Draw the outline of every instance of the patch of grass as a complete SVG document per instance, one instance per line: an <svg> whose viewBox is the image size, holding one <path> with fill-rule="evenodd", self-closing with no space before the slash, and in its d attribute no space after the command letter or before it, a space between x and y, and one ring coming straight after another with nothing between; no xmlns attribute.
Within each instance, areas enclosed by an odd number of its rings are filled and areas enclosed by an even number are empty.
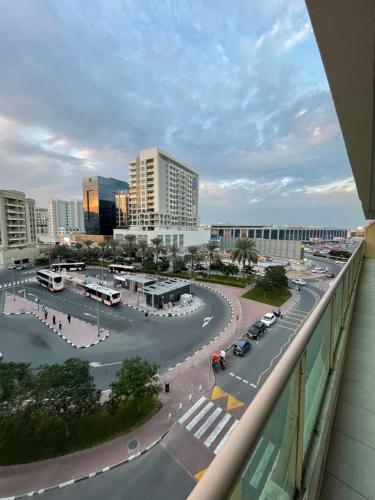
<svg viewBox="0 0 375 500"><path fill-rule="evenodd" d="M253 300L259 302L276 306L280 306L290 298L292 294L289 289L285 288L280 289L276 289L271 292L264 292L261 288L255 287L243 294L242 297Z"/></svg>
<svg viewBox="0 0 375 500"><path fill-rule="evenodd" d="M35 418L15 416L1 419L0 426L0 465L8 465L26 463L42 460L67 454L91 447L126 433L142 424L160 409L160 401L153 399L147 399L140 402L134 401L123 403L116 412L111 412L108 406L100 406L92 415L85 415L69 424L70 436L66 437L64 425L60 419Z"/></svg>
<svg viewBox="0 0 375 500"><path fill-rule="evenodd" d="M196 278L197 281L208 282L243 288L250 283L249 279L237 277L221 275L212 275L212 273L210 277L197 275Z"/></svg>

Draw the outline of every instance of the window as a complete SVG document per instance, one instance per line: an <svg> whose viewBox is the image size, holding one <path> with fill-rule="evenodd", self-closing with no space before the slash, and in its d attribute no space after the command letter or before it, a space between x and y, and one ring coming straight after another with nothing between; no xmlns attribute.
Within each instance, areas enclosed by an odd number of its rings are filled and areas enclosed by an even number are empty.
<svg viewBox="0 0 375 500"><path fill-rule="evenodd" d="M263 238L265 239L269 239L269 235L270 231L267 229L266 228L263 232Z"/></svg>
<svg viewBox="0 0 375 500"><path fill-rule="evenodd" d="M235 229L234 232L234 237L236 238L240 238L240 231L239 229Z"/></svg>
<svg viewBox="0 0 375 500"><path fill-rule="evenodd" d="M285 230L279 230L279 240L284 240L285 238Z"/></svg>
<svg viewBox="0 0 375 500"><path fill-rule="evenodd" d="M256 238L262 238L262 230L260 229L256 229Z"/></svg>
<svg viewBox="0 0 375 500"><path fill-rule="evenodd" d="M253 239L254 237L254 229L249 229L248 232L248 238Z"/></svg>
<svg viewBox="0 0 375 500"><path fill-rule="evenodd" d="M277 232L279 232L275 229L274 229L272 230L271 231L271 238L272 240L276 240L277 238Z"/></svg>

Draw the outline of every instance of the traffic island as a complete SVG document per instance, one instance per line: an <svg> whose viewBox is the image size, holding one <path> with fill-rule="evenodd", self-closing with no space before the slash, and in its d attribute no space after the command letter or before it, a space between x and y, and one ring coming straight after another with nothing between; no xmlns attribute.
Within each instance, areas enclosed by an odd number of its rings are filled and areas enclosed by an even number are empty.
<svg viewBox="0 0 375 500"><path fill-rule="evenodd" d="M109 331L102 329L98 331L96 326L92 324L71 316L65 314L51 308L44 308L44 310L36 303L21 297L7 294L5 301L4 310L4 315L32 314L55 333L74 348L86 348L94 346L109 337Z"/></svg>

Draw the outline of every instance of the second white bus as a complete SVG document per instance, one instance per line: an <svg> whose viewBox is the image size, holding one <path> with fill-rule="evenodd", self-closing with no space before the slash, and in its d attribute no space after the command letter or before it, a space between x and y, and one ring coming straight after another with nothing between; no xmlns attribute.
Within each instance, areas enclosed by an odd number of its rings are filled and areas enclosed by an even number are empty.
<svg viewBox="0 0 375 500"><path fill-rule="evenodd" d="M117 273L136 272L136 268L134 266L128 265L114 264L110 264L108 267L109 272Z"/></svg>
<svg viewBox="0 0 375 500"><path fill-rule="evenodd" d="M51 269L54 271L59 271L63 270L70 271L77 271L84 270L86 266L87 265L83 262L63 262L59 263L55 263L51 265Z"/></svg>
<svg viewBox="0 0 375 500"><path fill-rule="evenodd" d="M38 270L37 273L37 280L40 285L48 289L53 292L59 291L64 288L63 283L63 279L61 275L52 271L48 270Z"/></svg>
<svg viewBox="0 0 375 500"><path fill-rule="evenodd" d="M105 304L112 306L117 304L121 302L121 297L120 292L111 289L98 284L86 284L84 287L86 296L87 296Z"/></svg>

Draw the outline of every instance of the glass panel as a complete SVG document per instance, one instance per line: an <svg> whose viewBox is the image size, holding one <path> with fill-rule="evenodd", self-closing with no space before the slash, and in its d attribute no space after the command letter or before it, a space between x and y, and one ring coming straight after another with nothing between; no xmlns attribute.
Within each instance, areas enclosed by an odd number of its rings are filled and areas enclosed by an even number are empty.
<svg viewBox="0 0 375 500"><path fill-rule="evenodd" d="M331 309L329 306L322 316L314 331L313 335L307 346L306 367L305 402L305 416L303 446L303 455L305 458L305 453L310 441L317 415L321 402L322 394L324 390L328 374L329 364L329 341L331 322Z"/></svg>
<svg viewBox="0 0 375 500"><path fill-rule="evenodd" d="M343 318L342 317L342 299L343 287L343 283L341 282L336 291L336 310L335 314L334 335L334 346L336 346L336 344L339 334Z"/></svg>
<svg viewBox="0 0 375 500"><path fill-rule="evenodd" d="M250 499L293 498L295 487L296 450L297 440L298 408L298 390L299 376L298 369L295 369L279 400L276 405L262 435L259 440L239 481L232 495L231 500Z"/></svg>
<svg viewBox="0 0 375 500"><path fill-rule="evenodd" d="M252 239L254 238L254 229L249 229L248 232L248 237Z"/></svg>

